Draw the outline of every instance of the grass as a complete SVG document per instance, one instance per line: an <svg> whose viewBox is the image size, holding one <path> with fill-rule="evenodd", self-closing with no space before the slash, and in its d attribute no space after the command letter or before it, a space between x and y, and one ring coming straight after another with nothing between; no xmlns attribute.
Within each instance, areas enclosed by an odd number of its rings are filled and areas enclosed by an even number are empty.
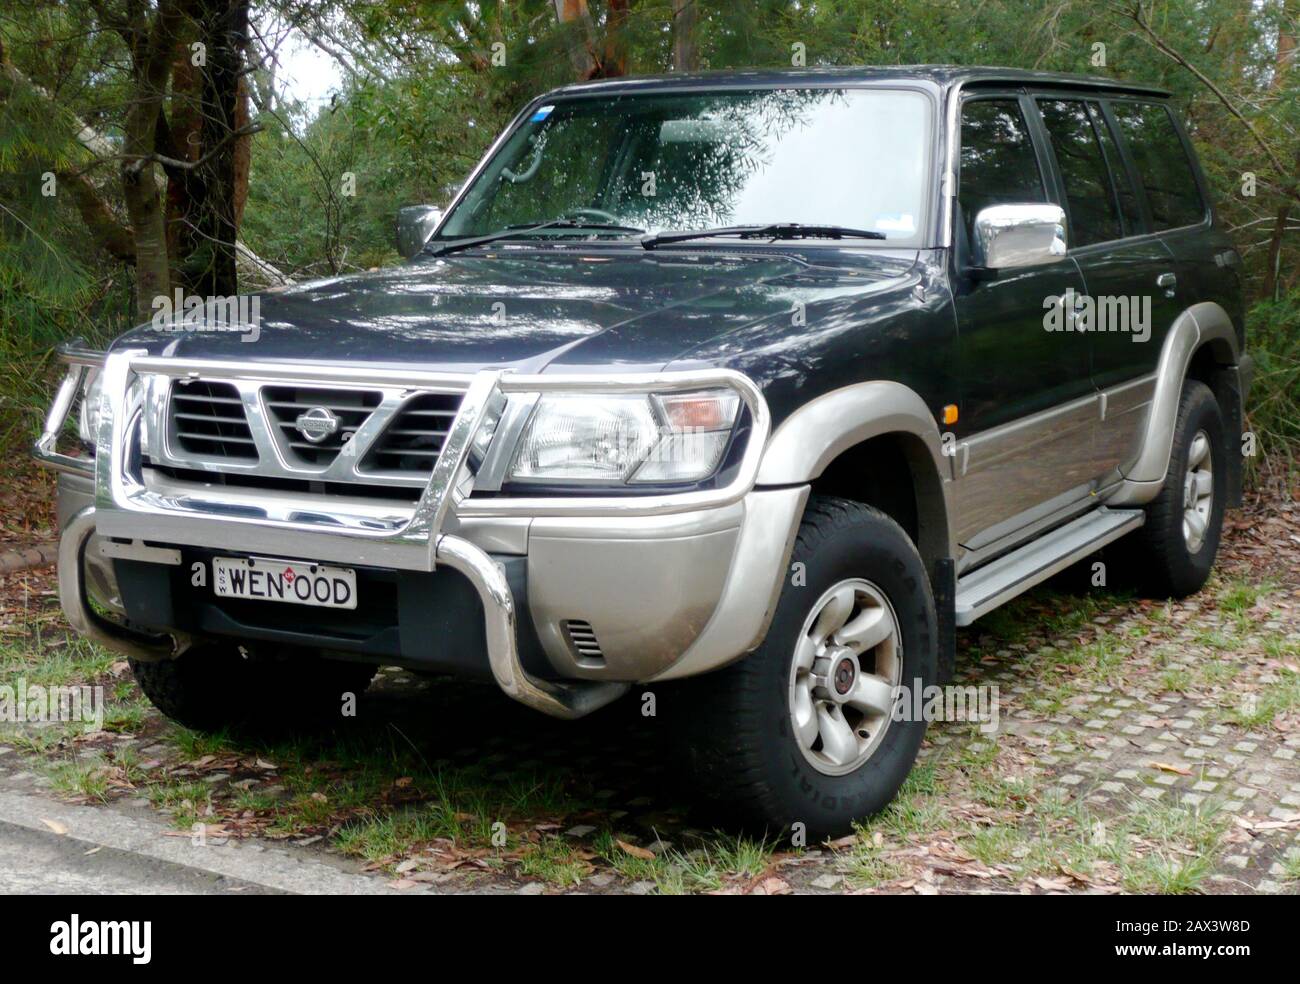
<svg viewBox="0 0 1300 984"><path fill-rule="evenodd" d="M651 882L658 894L677 895L721 890L730 881L755 879L771 866L772 848L767 842L719 833L685 850L669 847L648 858L637 857L621 847L615 834L607 830L597 836L594 845L595 853L618 874L633 882Z"/></svg>
<svg viewBox="0 0 1300 984"><path fill-rule="evenodd" d="M109 770L100 762L91 763L72 760L58 763L49 769L49 775L53 791L66 797L81 798L101 802L107 801L109 791L108 776Z"/></svg>
<svg viewBox="0 0 1300 984"><path fill-rule="evenodd" d="M28 686L66 686L89 683L107 675L110 668L120 658L82 638L66 632L43 632L36 622L36 631L28 638L0 640L0 678L9 679L20 677L25 678Z"/></svg>
<svg viewBox="0 0 1300 984"><path fill-rule="evenodd" d="M1222 716L1229 722L1247 728L1256 728L1269 725L1280 715L1300 709L1300 673L1283 670L1276 682L1261 685L1258 691L1238 696Z"/></svg>
<svg viewBox="0 0 1300 984"><path fill-rule="evenodd" d="M519 872L522 877L540 880L557 887L577 887L594 868L585 853L571 839L555 836L546 836L523 855L519 862Z"/></svg>
<svg viewBox="0 0 1300 984"><path fill-rule="evenodd" d="M1217 600L1219 609L1231 615L1242 615L1254 608L1260 598L1276 589L1276 582L1269 580L1254 582L1243 579L1233 579L1225 582Z"/></svg>
<svg viewBox="0 0 1300 984"><path fill-rule="evenodd" d="M343 853L363 858L370 862L387 863L403 855L410 854L440 838L455 839L462 830L454 815L449 815L444 803L422 805L400 813L365 817L343 828L335 839L335 844Z"/></svg>
<svg viewBox="0 0 1300 984"><path fill-rule="evenodd" d="M205 782L166 780L148 786L147 796L156 808L170 812L173 822L178 828L187 829L195 823L207 821L211 817L212 799L212 788Z"/></svg>
<svg viewBox="0 0 1300 984"><path fill-rule="evenodd" d="M1297 852L1283 858L1282 862L1283 868L1282 880L1289 883L1300 881L1300 851Z"/></svg>

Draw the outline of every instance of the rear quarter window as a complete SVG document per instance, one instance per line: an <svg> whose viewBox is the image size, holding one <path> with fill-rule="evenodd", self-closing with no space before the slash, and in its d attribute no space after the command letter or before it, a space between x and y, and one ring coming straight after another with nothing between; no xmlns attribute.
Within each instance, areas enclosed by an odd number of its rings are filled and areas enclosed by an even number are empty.
<svg viewBox="0 0 1300 984"><path fill-rule="evenodd" d="M1123 139L1133 157L1150 208L1154 229L1158 231L1196 224L1204 218L1205 208L1186 150L1166 106L1123 101L1111 103L1111 109Z"/></svg>

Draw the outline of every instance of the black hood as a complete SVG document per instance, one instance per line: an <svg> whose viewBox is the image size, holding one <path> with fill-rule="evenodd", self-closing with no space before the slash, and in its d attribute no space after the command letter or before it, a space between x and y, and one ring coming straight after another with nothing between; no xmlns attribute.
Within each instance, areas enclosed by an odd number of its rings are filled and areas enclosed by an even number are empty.
<svg viewBox="0 0 1300 984"><path fill-rule="evenodd" d="M543 248L528 247L440 258L424 257L393 268L313 282L257 295L261 325L255 336L232 331L164 330L146 325L124 336L116 345L146 346L153 353L179 357L278 362L385 365L451 371L512 367L524 371L618 369L656 370L724 335L776 318L789 326L792 312L803 306L851 303L904 278L916 255L856 250L825 250L785 253L762 251L715 251Z"/></svg>

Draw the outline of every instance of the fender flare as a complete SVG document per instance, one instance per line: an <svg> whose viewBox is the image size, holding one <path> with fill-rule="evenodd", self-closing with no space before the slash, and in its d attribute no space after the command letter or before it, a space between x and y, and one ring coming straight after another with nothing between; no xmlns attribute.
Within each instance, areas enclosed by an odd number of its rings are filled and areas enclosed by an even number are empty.
<svg viewBox="0 0 1300 984"><path fill-rule="evenodd" d="M1112 505L1143 505L1159 494L1167 472L1174 436L1174 429L1183 386L1190 363L1197 352L1208 346L1219 364L1226 367L1236 367L1240 357L1237 334L1231 319L1223 307L1213 302L1201 302L1188 307L1175 320L1164 342L1156 370L1156 381L1138 456L1123 472L1124 481L1121 487L1107 502Z"/></svg>
<svg viewBox="0 0 1300 984"><path fill-rule="evenodd" d="M941 436L932 411L915 391L896 381L878 380L849 385L819 396L791 414L771 435L756 478L758 486L784 486L806 484L818 478L839 455L871 438L895 434L905 436L904 449L914 477L918 511L918 549L928 566L940 558L955 556L951 537L949 492L951 461L944 453Z"/></svg>

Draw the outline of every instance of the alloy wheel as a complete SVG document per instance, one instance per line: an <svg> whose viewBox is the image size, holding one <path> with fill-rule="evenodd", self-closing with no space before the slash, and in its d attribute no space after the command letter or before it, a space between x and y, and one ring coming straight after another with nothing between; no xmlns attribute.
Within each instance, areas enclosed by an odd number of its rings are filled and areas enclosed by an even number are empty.
<svg viewBox="0 0 1300 984"><path fill-rule="evenodd" d="M890 723L896 691L902 672L902 646L897 617L888 599L878 587L865 579L846 579L829 588L812 607L796 643L789 684L789 702L793 733L802 753L817 770L828 775L843 775L858 769L879 746Z"/></svg>

